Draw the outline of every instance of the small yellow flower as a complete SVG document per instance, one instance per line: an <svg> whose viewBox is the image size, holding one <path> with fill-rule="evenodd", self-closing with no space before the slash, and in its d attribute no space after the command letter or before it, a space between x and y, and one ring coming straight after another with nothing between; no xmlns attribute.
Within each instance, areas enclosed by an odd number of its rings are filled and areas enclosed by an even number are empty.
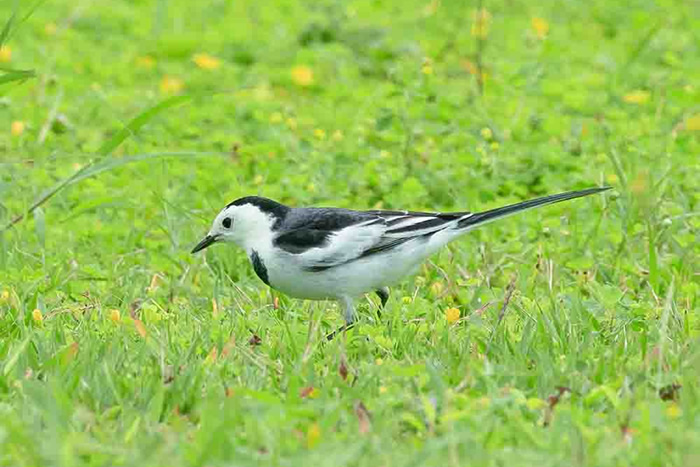
<svg viewBox="0 0 700 467"><path fill-rule="evenodd" d="M402 302L405 304L410 304L412 301L412 297L408 296L404 296L403 298L402 296Z"/></svg>
<svg viewBox="0 0 700 467"><path fill-rule="evenodd" d="M261 175L259 174L257 175L256 175L253 181L255 185L259 185L263 183L264 179L265 178Z"/></svg>
<svg viewBox="0 0 700 467"><path fill-rule="evenodd" d="M45 25L44 30L45 34L49 36L50 36L54 35L57 31L57 26L54 22L50 22Z"/></svg>
<svg viewBox="0 0 700 467"><path fill-rule="evenodd" d="M700 114L696 114L688 118L685 122L685 129L688 131L700 131Z"/></svg>
<svg viewBox="0 0 700 467"><path fill-rule="evenodd" d="M531 21L532 26L538 39L545 39L549 31L549 23L545 19L537 17L533 17Z"/></svg>
<svg viewBox="0 0 700 467"><path fill-rule="evenodd" d="M666 408L666 413L668 417L674 419L679 418L682 414L682 409L676 403L672 403Z"/></svg>
<svg viewBox="0 0 700 467"><path fill-rule="evenodd" d="M120 310L116 309L112 309L109 313L109 318L112 322L116 323L120 322L121 319Z"/></svg>
<svg viewBox="0 0 700 467"><path fill-rule="evenodd" d="M13 121L11 124L11 134L14 136L19 136L23 133L25 129L25 125L24 122L20 121Z"/></svg>
<svg viewBox="0 0 700 467"><path fill-rule="evenodd" d="M306 87L314 84L314 75L312 70L310 67L303 65L292 67L291 72L291 77L293 82L297 85Z"/></svg>
<svg viewBox="0 0 700 467"><path fill-rule="evenodd" d="M635 90L623 96L623 100L627 103L636 104L644 104L650 99L651 95L648 91L640 90Z"/></svg>
<svg viewBox="0 0 700 467"><path fill-rule="evenodd" d="M193 61L199 68L207 70L214 70L219 68L221 64L219 59L210 55L203 53L195 54L192 59Z"/></svg>
<svg viewBox="0 0 700 467"><path fill-rule="evenodd" d="M332 135L332 140L337 142L342 141L344 137L342 131L340 130L335 130L333 134Z"/></svg>
<svg viewBox="0 0 700 467"><path fill-rule="evenodd" d="M499 149L500 145L497 141L492 141L490 144L491 149L495 151Z"/></svg>
<svg viewBox="0 0 700 467"><path fill-rule="evenodd" d="M274 124L279 123L283 121L283 117L281 113L279 112L275 112L271 114L269 119L270 123Z"/></svg>
<svg viewBox="0 0 700 467"><path fill-rule="evenodd" d="M4 302L8 300L10 295L9 291L7 290L3 290L0 294L0 301Z"/></svg>
<svg viewBox="0 0 700 467"><path fill-rule="evenodd" d="M42 324L43 322L43 317L42 312L38 309L34 309L32 312L32 317L33 321L37 324Z"/></svg>
<svg viewBox="0 0 700 467"><path fill-rule="evenodd" d="M326 138L326 134L325 130L321 129L315 129L314 132L314 136L318 139L323 140Z"/></svg>
<svg viewBox="0 0 700 467"><path fill-rule="evenodd" d="M458 321L460 317L460 313L459 309L455 308L448 308L445 313L446 319L447 320L449 324L453 324L457 322Z"/></svg>
<svg viewBox="0 0 700 467"><path fill-rule="evenodd" d="M164 76L160 83L160 89L163 94L176 94L182 91L184 84L182 80L176 77Z"/></svg>
<svg viewBox="0 0 700 467"><path fill-rule="evenodd" d="M606 181L610 184L614 184L618 182L619 180L617 174L611 173L606 176Z"/></svg>
<svg viewBox="0 0 700 467"><path fill-rule="evenodd" d="M316 421L309 426L307 430L306 443L308 448L312 448L316 446L320 440L321 434L320 426Z"/></svg>
<svg viewBox="0 0 700 467"><path fill-rule="evenodd" d="M286 123L288 127L292 130L296 130L298 125L296 119L289 117L291 118L287 118Z"/></svg>
<svg viewBox="0 0 700 467"><path fill-rule="evenodd" d="M378 357L375 361L375 364L379 366L381 366L383 363L383 359L379 358Z"/></svg>
<svg viewBox="0 0 700 467"><path fill-rule="evenodd" d="M217 317L219 313L219 307L216 298L212 298L212 313L213 317Z"/></svg>
<svg viewBox="0 0 700 467"><path fill-rule="evenodd" d="M486 140L490 140L493 138L493 134L491 129L487 127L483 127L481 131L481 136Z"/></svg>
<svg viewBox="0 0 700 467"><path fill-rule="evenodd" d="M10 62L12 56L12 52L9 46L3 46L1 47L0 48L0 62Z"/></svg>
<svg viewBox="0 0 700 467"><path fill-rule="evenodd" d="M316 193L316 187L314 183L309 183L306 188L308 192L314 193L315 191Z"/></svg>
<svg viewBox="0 0 700 467"><path fill-rule="evenodd" d="M387 388L384 386L380 386L379 389L379 393L381 394L385 394L387 392Z"/></svg>
<svg viewBox="0 0 700 467"><path fill-rule="evenodd" d="M153 57L149 55L144 55L146 56L141 56L136 59L136 64L141 67L146 69L150 69L154 67L156 62L154 58Z"/></svg>
<svg viewBox="0 0 700 467"><path fill-rule="evenodd" d="M472 23L471 32L472 36L484 39L488 36L490 26L491 18L491 14L484 7L480 10L474 10L472 17L473 21Z"/></svg>

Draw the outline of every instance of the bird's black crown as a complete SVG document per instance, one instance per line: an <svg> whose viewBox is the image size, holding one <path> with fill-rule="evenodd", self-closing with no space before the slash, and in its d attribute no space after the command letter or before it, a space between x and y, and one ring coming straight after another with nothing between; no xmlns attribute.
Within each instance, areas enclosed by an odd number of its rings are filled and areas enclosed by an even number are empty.
<svg viewBox="0 0 700 467"><path fill-rule="evenodd" d="M267 198L256 196L247 196L235 200L227 205L227 207L234 206L239 206L247 204L255 206L262 211L280 220L284 218L288 212L290 208L273 200Z"/></svg>

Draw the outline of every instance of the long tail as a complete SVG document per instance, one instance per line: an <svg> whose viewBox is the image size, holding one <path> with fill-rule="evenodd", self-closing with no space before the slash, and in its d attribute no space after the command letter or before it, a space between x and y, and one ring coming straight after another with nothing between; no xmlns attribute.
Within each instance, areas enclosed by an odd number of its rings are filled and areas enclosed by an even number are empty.
<svg viewBox="0 0 700 467"><path fill-rule="evenodd" d="M469 229L481 224L487 223L500 218L522 211L545 205L547 205L599 193L610 189L613 187L600 187L562 193L538 198L518 203L471 215L460 220L457 224L457 229L462 230Z"/></svg>

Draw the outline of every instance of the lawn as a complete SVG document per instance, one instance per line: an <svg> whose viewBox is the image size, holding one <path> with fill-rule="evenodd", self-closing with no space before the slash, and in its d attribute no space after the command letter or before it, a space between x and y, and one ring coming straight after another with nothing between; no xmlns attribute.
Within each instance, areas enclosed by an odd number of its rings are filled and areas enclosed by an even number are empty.
<svg viewBox="0 0 700 467"><path fill-rule="evenodd" d="M398 0L320 1L52 0L31 11L32 1L5 0L0 5L0 25L16 13L0 56L0 68L36 71L23 82L0 77L0 417L0 466L323 465L377 466L562 465L700 466L700 233L700 19L697 1L504 1ZM375 295L359 302L360 326L328 344L322 336L343 323L336 303L293 300L267 288L255 275L243 251L219 244L194 257L189 253L221 208L238 197L257 193L289 204L420 210L483 210L541 195L601 185L615 188L607 193L526 212L475 230L437 255L394 290L380 319Z"/></svg>

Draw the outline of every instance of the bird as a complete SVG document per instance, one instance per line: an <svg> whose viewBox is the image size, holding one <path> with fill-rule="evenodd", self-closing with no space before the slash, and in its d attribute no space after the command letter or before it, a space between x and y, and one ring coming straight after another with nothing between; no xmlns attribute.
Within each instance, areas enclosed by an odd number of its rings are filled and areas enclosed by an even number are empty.
<svg viewBox="0 0 700 467"><path fill-rule="evenodd" d="M357 210L329 207L292 207L258 195L241 197L226 205L215 218L207 234L192 250L194 254L216 243L234 243L245 251L256 274L267 286L294 298L314 300L336 300L341 306L345 323L339 330L328 335L329 340L339 332L350 329L357 321L355 300L365 294L375 292L381 301L380 309L385 306L389 297L389 288L418 270L424 261L449 243L475 228L522 211L603 192L612 187L595 187L536 198L481 212L424 212L401 210Z"/></svg>

